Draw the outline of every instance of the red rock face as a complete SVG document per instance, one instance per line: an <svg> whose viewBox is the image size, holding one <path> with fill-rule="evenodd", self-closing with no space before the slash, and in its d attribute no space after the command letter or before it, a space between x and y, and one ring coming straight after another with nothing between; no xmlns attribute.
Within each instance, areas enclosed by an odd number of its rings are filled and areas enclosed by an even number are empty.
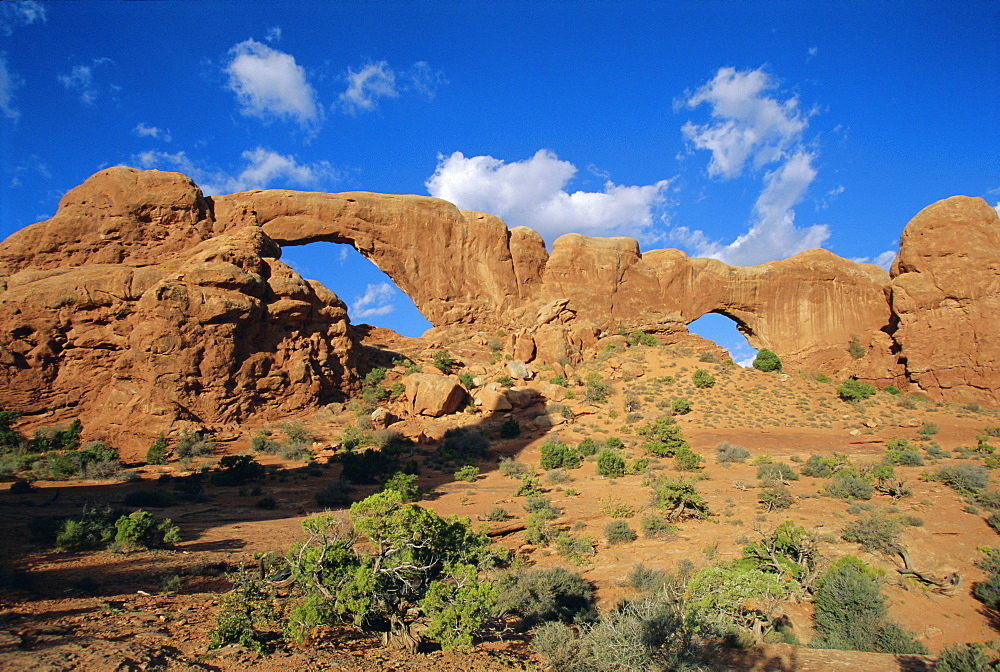
<svg viewBox="0 0 1000 672"><path fill-rule="evenodd" d="M1000 252L1000 220L995 209L979 198L956 196L930 205L915 216L905 228L901 238L900 252L892 268L891 299L898 326L894 334L908 377L925 390L951 401L983 403L993 406L1000 405Z"/></svg>
<svg viewBox="0 0 1000 672"><path fill-rule="evenodd" d="M281 249L253 224L219 225L196 186L180 174L136 171L121 167L102 171L65 196L55 217L11 235L0 248L0 406L25 412L72 407L91 433L102 434L123 450L144 451L152 437L185 424L221 428L253 418L264 418L300 411L341 397L354 383L357 352L343 303L326 288L306 281L278 259Z"/></svg>
<svg viewBox="0 0 1000 672"><path fill-rule="evenodd" d="M65 196L55 217L13 234L0 247L0 407L26 412L71 407L91 431L100 430L119 445L146 446L152 436L184 424L219 427L295 413L342 397L355 388L359 352L342 302L326 288L306 280L280 261L280 247L322 240L351 244L388 274L435 326L494 333L504 327L520 354L555 364L577 361L602 332L642 329L679 341L691 321L710 311L734 318L752 345L778 352L788 370L838 371L877 381L915 384L934 397L998 405L1000 348L994 323L1000 311L1000 228L996 212L982 200L957 197L929 206L906 227L892 278L878 267L856 264L819 249L755 267L731 267L714 260L690 258L676 249L640 253L635 240L566 234L555 242L550 255L535 232L428 197L363 193L325 194L275 190L246 192L207 200L184 175L118 167L99 172ZM868 355L852 360L847 348L855 335Z"/></svg>

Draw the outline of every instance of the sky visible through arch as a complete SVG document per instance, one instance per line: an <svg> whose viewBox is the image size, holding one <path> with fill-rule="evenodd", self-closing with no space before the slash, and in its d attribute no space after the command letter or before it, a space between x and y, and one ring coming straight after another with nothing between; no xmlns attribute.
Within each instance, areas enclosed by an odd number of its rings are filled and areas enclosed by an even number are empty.
<svg viewBox="0 0 1000 672"><path fill-rule="evenodd" d="M888 265L904 224L922 208L941 198L963 193L1000 204L1000 13L995 2L596 2L259 2L38 2L0 1L0 237L52 215L62 194L101 168L119 164L185 172L209 195L259 188L429 194L539 230L549 243L564 232L635 236L644 250L667 246L741 265L758 264L820 245L843 257ZM427 326L405 296L358 255L310 245L286 251L286 261L335 290L350 307L352 318L417 335ZM715 339L732 350L747 343L730 328Z"/></svg>

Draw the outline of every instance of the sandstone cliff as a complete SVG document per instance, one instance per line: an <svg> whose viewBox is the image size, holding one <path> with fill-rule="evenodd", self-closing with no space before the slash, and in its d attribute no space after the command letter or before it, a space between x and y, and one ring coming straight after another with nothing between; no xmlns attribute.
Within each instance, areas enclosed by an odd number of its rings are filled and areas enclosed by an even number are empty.
<svg viewBox="0 0 1000 672"><path fill-rule="evenodd" d="M777 351L789 369L822 370L920 389L937 398L1000 405L1000 346L993 323L1000 307L1000 229L996 212L980 199L954 197L927 207L905 228L891 276L875 266L856 264L819 249L755 267L732 267L711 259L692 259L676 249L640 252L636 240L564 235L548 251L538 233L431 198L364 193L321 194L281 190L251 191L209 199L184 175L116 167L97 173L62 199L57 215L9 236L0 249L0 406L34 414L48 408L73 407L86 425L124 436L150 436L185 422L214 427L296 413L354 390L360 354L343 304L333 293L279 261L280 247L323 240L351 244L388 274L435 326L491 333L501 327L510 334L512 351L525 360L574 361L604 333L638 329L678 339L686 335L686 324L710 311L734 319L752 345ZM857 338L867 355L853 360L847 346Z"/></svg>

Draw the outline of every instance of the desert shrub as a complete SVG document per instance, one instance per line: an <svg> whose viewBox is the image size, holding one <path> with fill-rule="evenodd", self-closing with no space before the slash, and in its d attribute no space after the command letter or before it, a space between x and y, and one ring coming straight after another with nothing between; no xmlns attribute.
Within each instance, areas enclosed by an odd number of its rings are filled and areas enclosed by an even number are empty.
<svg viewBox="0 0 1000 672"><path fill-rule="evenodd" d="M694 471L702 468L703 464L703 457L686 446L684 446L677 449L674 454L675 469L682 471Z"/></svg>
<svg viewBox="0 0 1000 672"><path fill-rule="evenodd" d="M513 439L520 435L521 431L519 422L513 418L508 418L500 425L499 434L502 439Z"/></svg>
<svg viewBox="0 0 1000 672"><path fill-rule="evenodd" d="M510 516L509 512L502 507L493 507L486 516L486 520L493 522L502 522L508 520Z"/></svg>
<svg viewBox="0 0 1000 672"><path fill-rule="evenodd" d="M683 398L678 398L673 400L671 408L674 414L680 415L684 415L691 412L692 408L691 402Z"/></svg>
<svg viewBox="0 0 1000 672"><path fill-rule="evenodd" d="M611 478L621 477L625 475L625 460L615 450L605 449L598 454L597 459L597 471L599 475Z"/></svg>
<svg viewBox="0 0 1000 672"><path fill-rule="evenodd" d="M974 464L958 464L940 468L934 475L936 479L945 483L961 494L976 494L985 490L989 483L989 473L983 466Z"/></svg>
<svg viewBox="0 0 1000 672"><path fill-rule="evenodd" d="M854 379L846 379L837 389L838 394L844 401L858 401L867 399L876 393L876 388L868 383Z"/></svg>
<svg viewBox="0 0 1000 672"><path fill-rule="evenodd" d="M767 372L782 371L782 364L780 358L773 352L766 348L764 348L759 351L752 364L753 368L762 371Z"/></svg>
<svg viewBox="0 0 1000 672"><path fill-rule="evenodd" d="M982 569L988 574L985 581L976 582L973 587L973 595L979 600L992 609L1000 611L1000 549L996 548L983 547L984 557L976 563Z"/></svg>
<svg viewBox="0 0 1000 672"><path fill-rule="evenodd" d="M66 552L77 552L100 549L104 548L113 541L116 532L115 521L120 517L120 513L107 507L102 509L84 506L80 516L67 519L58 524L55 536L55 546L58 550Z"/></svg>
<svg viewBox="0 0 1000 672"><path fill-rule="evenodd" d="M864 563L850 556L837 561L816 582L813 598L815 607L815 623L817 638L811 643L814 647L899 654L914 653L927 653L923 645L913 639L913 635L887 619L886 599Z"/></svg>
<svg viewBox="0 0 1000 672"><path fill-rule="evenodd" d="M687 518L703 518L708 516L709 508L704 499L699 495L691 482L664 475L649 483L653 491L652 502L653 506L666 511L667 521L672 521Z"/></svg>
<svg viewBox="0 0 1000 672"><path fill-rule="evenodd" d="M638 435L652 439L644 445L643 449L658 457L671 457L679 450L683 448L690 448L689 444L683 439L682 429L671 416L662 416L654 422L646 424L637 430Z"/></svg>
<svg viewBox="0 0 1000 672"><path fill-rule="evenodd" d="M570 559L574 561L578 564L583 564L585 557L594 555L596 553L593 542L588 538L575 536L566 532L562 532L557 534L555 541L558 553L562 556Z"/></svg>
<svg viewBox="0 0 1000 672"><path fill-rule="evenodd" d="M922 457L918 451L909 447L908 449L898 450L890 449L886 451L885 459L890 463L902 466L920 466L924 465Z"/></svg>
<svg viewBox="0 0 1000 672"><path fill-rule="evenodd" d="M59 452L55 451L47 453L43 463L34 467L37 474L56 480L61 480L78 477L89 478L104 478L120 472L121 465L116 451L99 442L93 442L82 449Z"/></svg>
<svg viewBox="0 0 1000 672"><path fill-rule="evenodd" d="M471 483L476 481L480 473L479 467L471 465L467 465L454 472L455 479Z"/></svg>
<svg viewBox="0 0 1000 672"><path fill-rule="evenodd" d="M613 497L608 497L600 500L601 510L602 513L612 518L629 518L635 515L635 508L631 506L624 501Z"/></svg>
<svg viewBox="0 0 1000 672"><path fill-rule="evenodd" d="M577 446L577 452L584 457L594 456L598 451L598 444L590 437L585 437Z"/></svg>
<svg viewBox="0 0 1000 672"><path fill-rule="evenodd" d="M348 452L340 454L338 458L342 465L341 478L355 484L376 484L380 478L400 470L400 462L396 455L386 451L376 450L367 447L363 452Z"/></svg>
<svg viewBox="0 0 1000 672"><path fill-rule="evenodd" d="M729 443L724 441L718 444L716 448L716 461L720 464L727 464L735 462L743 462L750 457L750 453L745 447Z"/></svg>
<svg viewBox="0 0 1000 672"><path fill-rule="evenodd" d="M917 432L922 438L927 439L935 435L939 432L939 428L937 424L932 422L924 422L917 430Z"/></svg>
<svg viewBox="0 0 1000 672"><path fill-rule="evenodd" d="M147 451L145 460L148 464L155 465L165 465L167 462L167 453L168 443L163 434L160 434Z"/></svg>
<svg viewBox="0 0 1000 672"><path fill-rule="evenodd" d="M30 449L35 452L43 452L55 450L76 450L80 445L80 437L83 428L79 419L74 419L68 427L43 428L36 430L30 444Z"/></svg>
<svg viewBox="0 0 1000 672"><path fill-rule="evenodd" d="M523 496L528 497L540 495L541 491L539 487L539 483L537 479L526 475L521 480L520 484L515 492L515 496Z"/></svg>
<svg viewBox="0 0 1000 672"><path fill-rule="evenodd" d="M884 392L893 396L898 396L902 393L897 387L892 385L889 385L882 389Z"/></svg>
<svg viewBox="0 0 1000 672"><path fill-rule="evenodd" d="M978 643L971 644L959 644L944 648L933 668L937 672L995 672L1000 669L1000 657L998 657L996 645L986 645Z"/></svg>
<svg viewBox="0 0 1000 672"><path fill-rule="evenodd" d="M213 453L215 449L215 444L208 440L206 432L190 432L187 430L183 430L180 438L173 450L174 456L178 458L193 457L199 457L209 455Z"/></svg>
<svg viewBox="0 0 1000 672"><path fill-rule="evenodd" d="M476 581L479 569L489 570L494 564L486 535L473 532L467 519L444 519L428 509L404 502L397 491L384 491L351 505L349 533L333 515L311 516L302 523L307 539L291 548L285 557L306 600L290 612L286 633L299 641L314 627L339 623L349 619L359 626L382 631L388 644L408 644L412 652L420 642L412 627L418 619L427 625L423 635L445 647L471 644L472 636L482 627L492 609L497 594L492 583Z"/></svg>
<svg viewBox="0 0 1000 672"><path fill-rule="evenodd" d="M761 540L747 544L743 547L743 557L741 561L762 571L789 576L804 587L808 588L814 578L819 558L818 541L814 534L790 521L786 521L781 524L769 535L764 536Z"/></svg>
<svg viewBox="0 0 1000 672"><path fill-rule="evenodd" d="M563 387L568 387L568 380L562 374L558 374L549 379L549 383L557 385Z"/></svg>
<svg viewBox="0 0 1000 672"><path fill-rule="evenodd" d="M437 449L437 455L442 461L455 463L459 465L473 464L487 455L489 444L486 438L481 432L465 427L460 427L447 430L444 435L444 439Z"/></svg>
<svg viewBox="0 0 1000 672"><path fill-rule="evenodd" d="M764 571L741 562L707 567L693 576L686 588L690 596L687 606L689 612L710 623L723 632L752 632L757 629L766 632L774 627L768 615L774 607L789 596L795 584L781 575Z"/></svg>
<svg viewBox="0 0 1000 672"><path fill-rule="evenodd" d="M418 476L414 474L408 474L401 472L396 472L383 483L382 491L394 490L399 493L403 502L413 502L418 501L421 497L421 491L417 483Z"/></svg>
<svg viewBox="0 0 1000 672"><path fill-rule="evenodd" d="M629 468L629 473L635 474L639 474L643 473L649 469L651 464L650 458L635 458Z"/></svg>
<svg viewBox="0 0 1000 672"><path fill-rule="evenodd" d="M582 624L592 622L598 617L594 604L594 593L592 585L579 575L562 568L536 569L520 572L509 571L501 573L496 582L498 597L495 609L498 615L508 614L520 617L526 629L541 623L555 621L570 624Z"/></svg>
<svg viewBox="0 0 1000 672"><path fill-rule="evenodd" d="M532 496L527 498L523 506L528 513L537 517L542 520L552 520L560 514L561 510L551 504L550 500L539 496Z"/></svg>
<svg viewBox="0 0 1000 672"><path fill-rule="evenodd" d="M646 595L637 600L625 601L601 617L599 621L582 628L574 629L562 623L549 623L538 629L531 645L549 667L557 672L644 672L648 670L695 670L701 668L691 662L699 650L693 646L693 632L704 627L685 613L678 590L668 594Z"/></svg>
<svg viewBox="0 0 1000 672"><path fill-rule="evenodd" d="M460 382L467 390L471 390L476 387L473 375L469 372L464 372L459 375Z"/></svg>
<svg viewBox="0 0 1000 672"><path fill-rule="evenodd" d="M758 501L764 510L768 512L787 509L794 503L794 498L788 488L783 483L763 488L758 495Z"/></svg>
<svg viewBox="0 0 1000 672"><path fill-rule="evenodd" d="M547 546L556 539L558 532L549 522L541 517L534 515L529 515L525 526L524 539L529 544L540 546Z"/></svg>
<svg viewBox="0 0 1000 672"><path fill-rule="evenodd" d="M793 480L799 480L799 475L787 464L783 462L771 462L758 465L757 473L757 479L763 483L774 483Z"/></svg>
<svg viewBox="0 0 1000 672"><path fill-rule="evenodd" d="M256 573L241 566L239 571L228 576L233 588L223 596L214 626L209 632L209 649L215 649L231 644L237 644L262 654L269 635L264 629L274 624L280 618L275 606L275 589L270 583L261 579Z"/></svg>
<svg viewBox="0 0 1000 672"><path fill-rule="evenodd" d="M254 460L252 456L246 455L229 455L221 458L219 462L222 471L213 473L210 480L213 485L224 486L237 486L249 482L261 479L265 476L265 467Z"/></svg>
<svg viewBox="0 0 1000 672"><path fill-rule="evenodd" d="M560 442L556 439L551 439L541 446L541 452L540 467L544 469L567 468L574 469L580 467L582 463L582 459L579 453L567 445Z"/></svg>
<svg viewBox="0 0 1000 672"><path fill-rule="evenodd" d="M611 436L607 438L604 442L604 446L608 449L615 450L621 450L624 446L623 441L618 437Z"/></svg>
<svg viewBox="0 0 1000 672"><path fill-rule="evenodd" d="M874 489L872 485L849 470L844 470L836 473L834 478L822 489L825 495L846 500L870 500L874 493Z"/></svg>
<svg viewBox="0 0 1000 672"><path fill-rule="evenodd" d="M867 351L863 345L861 345L859 337L856 335L852 335L851 340L848 346L848 351L853 359L862 359L867 353Z"/></svg>
<svg viewBox="0 0 1000 672"><path fill-rule="evenodd" d="M352 502L352 487L346 479L330 480L318 491L314 495L318 505L327 508L349 506Z"/></svg>
<svg viewBox="0 0 1000 672"><path fill-rule="evenodd" d="M272 510L277 508L277 501L271 496L265 496L260 499L254 503L254 507L259 509L266 510Z"/></svg>
<svg viewBox="0 0 1000 672"><path fill-rule="evenodd" d="M639 331L631 332L627 337L627 341L630 346L634 346L639 345L649 347L654 347L659 345L659 341L651 334Z"/></svg>
<svg viewBox="0 0 1000 672"><path fill-rule="evenodd" d="M810 477L821 478L828 478L834 475L834 465L832 460L823 457L819 455L813 454L806 461L800 469L802 475Z"/></svg>
<svg viewBox="0 0 1000 672"><path fill-rule="evenodd" d="M601 380L600 374L593 372L586 377L586 388L584 394L584 399L591 403L605 403L611 391L610 386Z"/></svg>
<svg viewBox="0 0 1000 672"><path fill-rule="evenodd" d="M699 362L708 363L719 364L719 359L715 354L710 351L704 351L699 353L698 360Z"/></svg>
<svg viewBox="0 0 1000 672"><path fill-rule="evenodd" d="M513 386L513 381L507 374L502 376L498 377L496 382L503 387L509 388Z"/></svg>
<svg viewBox="0 0 1000 672"><path fill-rule="evenodd" d="M444 373L449 373L455 362L451 354L448 350L442 350L434 353L432 360L434 366Z"/></svg>
<svg viewBox="0 0 1000 672"><path fill-rule="evenodd" d="M711 388L715 383L715 379L706 369L697 369L692 376L692 381L697 388Z"/></svg>
<svg viewBox="0 0 1000 672"><path fill-rule="evenodd" d="M865 551L872 553L880 553L886 555L892 555L897 553L901 547L899 540L901 532L899 523L894 519L870 511L848 524L842 532L842 538L846 541L860 544Z"/></svg>
<svg viewBox="0 0 1000 672"><path fill-rule="evenodd" d="M677 527L660 515L647 515L642 518L640 524L643 533L646 538L657 539L668 537L677 531Z"/></svg>
<svg viewBox="0 0 1000 672"><path fill-rule="evenodd" d="M158 522L152 514L142 509L125 516L121 516L115 523L116 533L114 539L114 546L117 551L124 552L145 549L167 548L180 541L180 531L169 518Z"/></svg>
<svg viewBox="0 0 1000 672"><path fill-rule="evenodd" d="M623 520L616 520L607 524L604 531L605 536L611 544L627 543L636 540L637 536L635 532L627 522Z"/></svg>
<svg viewBox="0 0 1000 672"><path fill-rule="evenodd" d="M499 461L498 468L501 474L510 478L521 478L528 474L528 467L524 463L520 462L514 458L504 457Z"/></svg>
<svg viewBox="0 0 1000 672"><path fill-rule="evenodd" d="M828 384L833 381L824 373L820 372L815 375L815 380L821 383Z"/></svg>

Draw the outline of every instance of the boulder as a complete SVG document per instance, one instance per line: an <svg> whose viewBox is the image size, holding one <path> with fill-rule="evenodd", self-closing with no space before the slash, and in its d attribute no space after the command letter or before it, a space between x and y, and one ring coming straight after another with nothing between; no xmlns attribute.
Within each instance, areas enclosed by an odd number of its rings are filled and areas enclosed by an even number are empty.
<svg viewBox="0 0 1000 672"><path fill-rule="evenodd" d="M467 393L457 380L447 376L424 373L414 373L404 379L411 412L418 415L437 417L453 413L458 410L468 397Z"/></svg>
<svg viewBox="0 0 1000 672"><path fill-rule="evenodd" d="M520 361L512 361L507 363L506 368L510 377L519 380L531 380L535 374L531 367Z"/></svg>

